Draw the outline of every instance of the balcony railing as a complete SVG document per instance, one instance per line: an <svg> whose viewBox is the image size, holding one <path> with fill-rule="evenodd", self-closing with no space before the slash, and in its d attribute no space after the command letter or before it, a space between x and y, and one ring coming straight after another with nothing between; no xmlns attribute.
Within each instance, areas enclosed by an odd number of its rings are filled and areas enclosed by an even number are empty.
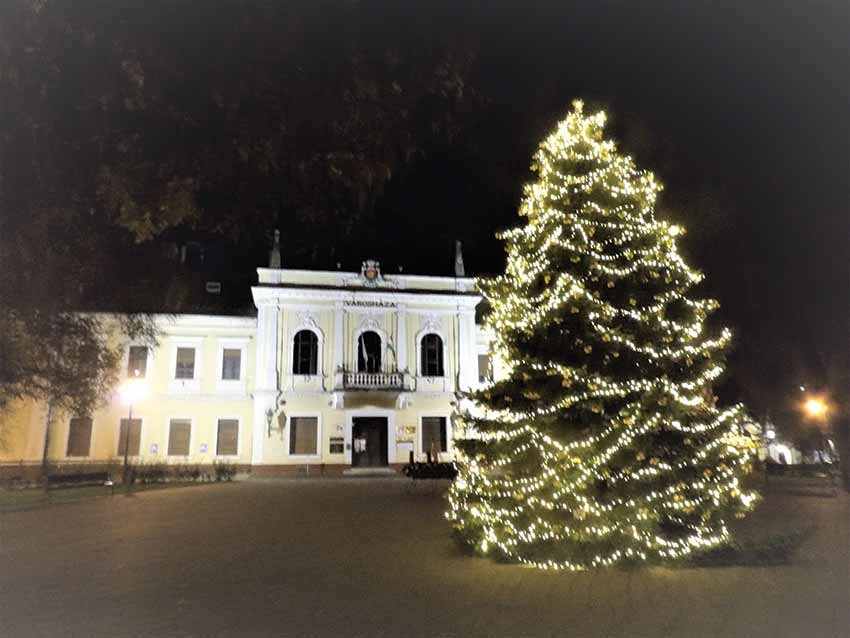
<svg viewBox="0 0 850 638"><path fill-rule="evenodd" d="M363 372L352 373L348 372L344 374L344 387L354 389L403 389L403 374L396 372L369 373Z"/></svg>

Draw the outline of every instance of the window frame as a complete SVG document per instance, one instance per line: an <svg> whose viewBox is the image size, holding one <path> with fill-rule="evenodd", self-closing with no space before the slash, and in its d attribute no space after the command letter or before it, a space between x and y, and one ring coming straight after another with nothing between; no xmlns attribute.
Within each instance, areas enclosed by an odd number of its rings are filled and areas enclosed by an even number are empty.
<svg viewBox="0 0 850 638"><path fill-rule="evenodd" d="M446 347L444 337L436 331L428 331L420 336L418 344L419 364L419 376L431 379L436 379L445 378L446 362ZM426 355L427 351L425 345L425 340L431 336L435 337L439 343L437 350L437 361L439 374L427 374Z"/></svg>
<svg viewBox="0 0 850 638"><path fill-rule="evenodd" d="M204 336L175 336L170 338L169 348L170 352L169 391L173 393L184 394L189 393L200 394L201 384L201 377L204 360L203 354ZM177 378L177 354L178 348L191 348L195 350L193 373L193 378Z"/></svg>
<svg viewBox="0 0 850 638"><path fill-rule="evenodd" d="M190 346L177 345L175 349L175 358L174 379L180 381L192 381L196 379L197 365L197 348ZM181 349L185 351L192 351L192 376L179 376L179 352Z"/></svg>
<svg viewBox="0 0 850 638"><path fill-rule="evenodd" d="M181 416L168 416L166 420L166 436L164 452L165 459L187 459L192 456L192 452L195 436L194 418L187 416ZM189 421L189 439L188 452L185 454L170 454L171 430L171 425L173 421Z"/></svg>
<svg viewBox="0 0 850 638"><path fill-rule="evenodd" d="M68 420L68 430L66 440L65 458L75 458L73 459L91 458L91 445L94 435L94 421L93 417L70 417ZM71 432L73 421L82 419L88 419L90 423L87 451L86 455L70 455ZM120 428L120 420L119 422L119 430ZM141 441L140 443L140 450L141 448Z"/></svg>
<svg viewBox="0 0 850 638"><path fill-rule="evenodd" d="M385 333L373 327L366 327L355 333L354 346L355 372L359 374L382 374L384 371L387 360L386 354L388 341ZM374 333L378 338L380 343L379 352L380 359L377 371L360 370L360 338L367 333ZM364 362L368 369L368 358Z"/></svg>
<svg viewBox="0 0 850 638"><path fill-rule="evenodd" d="M319 412L296 412L286 415L286 423L284 437L287 457L295 459L321 459L323 451L323 439L322 414ZM313 454L296 454L292 452L291 447L292 418L317 418L316 433L316 452Z"/></svg>
<svg viewBox="0 0 850 638"><path fill-rule="evenodd" d="M215 450L213 455L216 459L220 458L227 459L231 459L239 457L241 450L242 421L241 417L235 416L217 416L215 422ZM236 454L219 454L218 448L219 444L219 427L220 421L236 421L237 425L236 446Z"/></svg>
<svg viewBox="0 0 850 638"><path fill-rule="evenodd" d="M148 378L153 359L153 349L149 344L135 342L131 342L127 344L124 355L123 366L124 377L128 379L133 378L139 378L143 379ZM137 377L130 375L130 352L132 348L145 348L146 352L145 367L145 373Z"/></svg>
<svg viewBox="0 0 850 638"><path fill-rule="evenodd" d="M241 381L243 372L242 365L242 348L236 348L222 347L222 363L220 367L220 381ZM235 366L237 375L236 377L227 377L226 375L228 372L226 364L228 353L236 353L237 366Z"/></svg>
<svg viewBox="0 0 850 638"><path fill-rule="evenodd" d="M478 383L482 385L488 384L494 382L494 366L493 355L489 352L482 352L478 351L476 355ZM486 357L488 361L488 367L487 365L489 376L486 378L482 379L480 371L480 357Z"/></svg>
<svg viewBox="0 0 850 638"><path fill-rule="evenodd" d="M424 427L423 423L425 418L443 418L446 430L446 450L437 452L438 458L434 460L439 460L440 455L453 455L453 442L451 416L451 412L430 411L418 413L418 424L416 440L416 448L420 459L424 459L427 455L428 450L424 449L423 443Z"/></svg>
<svg viewBox="0 0 850 638"><path fill-rule="evenodd" d="M216 392L223 394L230 394L245 395L246 393L248 370L248 349L249 337L222 337L217 339L216 344L217 351L216 360ZM224 349L240 350L240 378L236 380L228 379L223 379L224 363Z"/></svg>
<svg viewBox="0 0 850 638"><path fill-rule="evenodd" d="M290 365L291 374L295 377L313 377L321 375L322 341L321 335L315 330L309 327L302 326L296 329L291 340L291 367ZM296 340L303 331L312 334L315 339L315 372L310 372L306 373L296 371L296 366L299 361L297 345Z"/></svg>

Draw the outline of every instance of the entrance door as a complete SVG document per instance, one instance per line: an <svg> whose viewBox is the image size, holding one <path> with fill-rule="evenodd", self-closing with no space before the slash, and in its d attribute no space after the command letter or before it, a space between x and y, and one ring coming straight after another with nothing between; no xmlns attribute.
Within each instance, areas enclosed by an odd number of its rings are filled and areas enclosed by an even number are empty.
<svg viewBox="0 0 850 638"><path fill-rule="evenodd" d="M352 434L352 467L379 467L388 465L388 436L387 427L388 419L384 417L355 417L353 421Z"/></svg>

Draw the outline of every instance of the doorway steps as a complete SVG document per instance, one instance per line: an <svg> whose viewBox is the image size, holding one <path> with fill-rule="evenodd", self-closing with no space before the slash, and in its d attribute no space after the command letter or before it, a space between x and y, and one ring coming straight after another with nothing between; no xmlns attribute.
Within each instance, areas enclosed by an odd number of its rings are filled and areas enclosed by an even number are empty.
<svg viewBox="0 0 850 638"><path fill-rule="evenodd" d="M342 475L346 477L396 477L400 475L393 469L388 467L363 467L361 468L350 468L343 471Z"/></svg>

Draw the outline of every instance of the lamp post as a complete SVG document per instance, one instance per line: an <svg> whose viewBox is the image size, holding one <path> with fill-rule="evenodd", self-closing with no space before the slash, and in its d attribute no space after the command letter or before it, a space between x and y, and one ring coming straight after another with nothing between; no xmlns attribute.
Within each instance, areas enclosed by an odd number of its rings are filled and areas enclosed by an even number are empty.
<svg viewBox="0 0 850 638"><path fill-rule="evenodd" d="M804 401L802 405L802 410L807 417L821 426L818 429L820 434L820 438L818 455L822 454L826 446L825 442L828 441L828 421L829 405L826 399L817 395L809 395Z"/></svg>
<svg viewBox="0 0 850 638"><path fill-rule="evenodd" d="M138 377L139 372L137 370L134 377L129 379L123 383L119 391L123 403L129 406L129 411L127 425L125 429L124 440L123 481L125 486L125 490L129 492L128 473L129 438L132 422L133 404L143 399L147 393L147 388L144 380Z"/></svg>

